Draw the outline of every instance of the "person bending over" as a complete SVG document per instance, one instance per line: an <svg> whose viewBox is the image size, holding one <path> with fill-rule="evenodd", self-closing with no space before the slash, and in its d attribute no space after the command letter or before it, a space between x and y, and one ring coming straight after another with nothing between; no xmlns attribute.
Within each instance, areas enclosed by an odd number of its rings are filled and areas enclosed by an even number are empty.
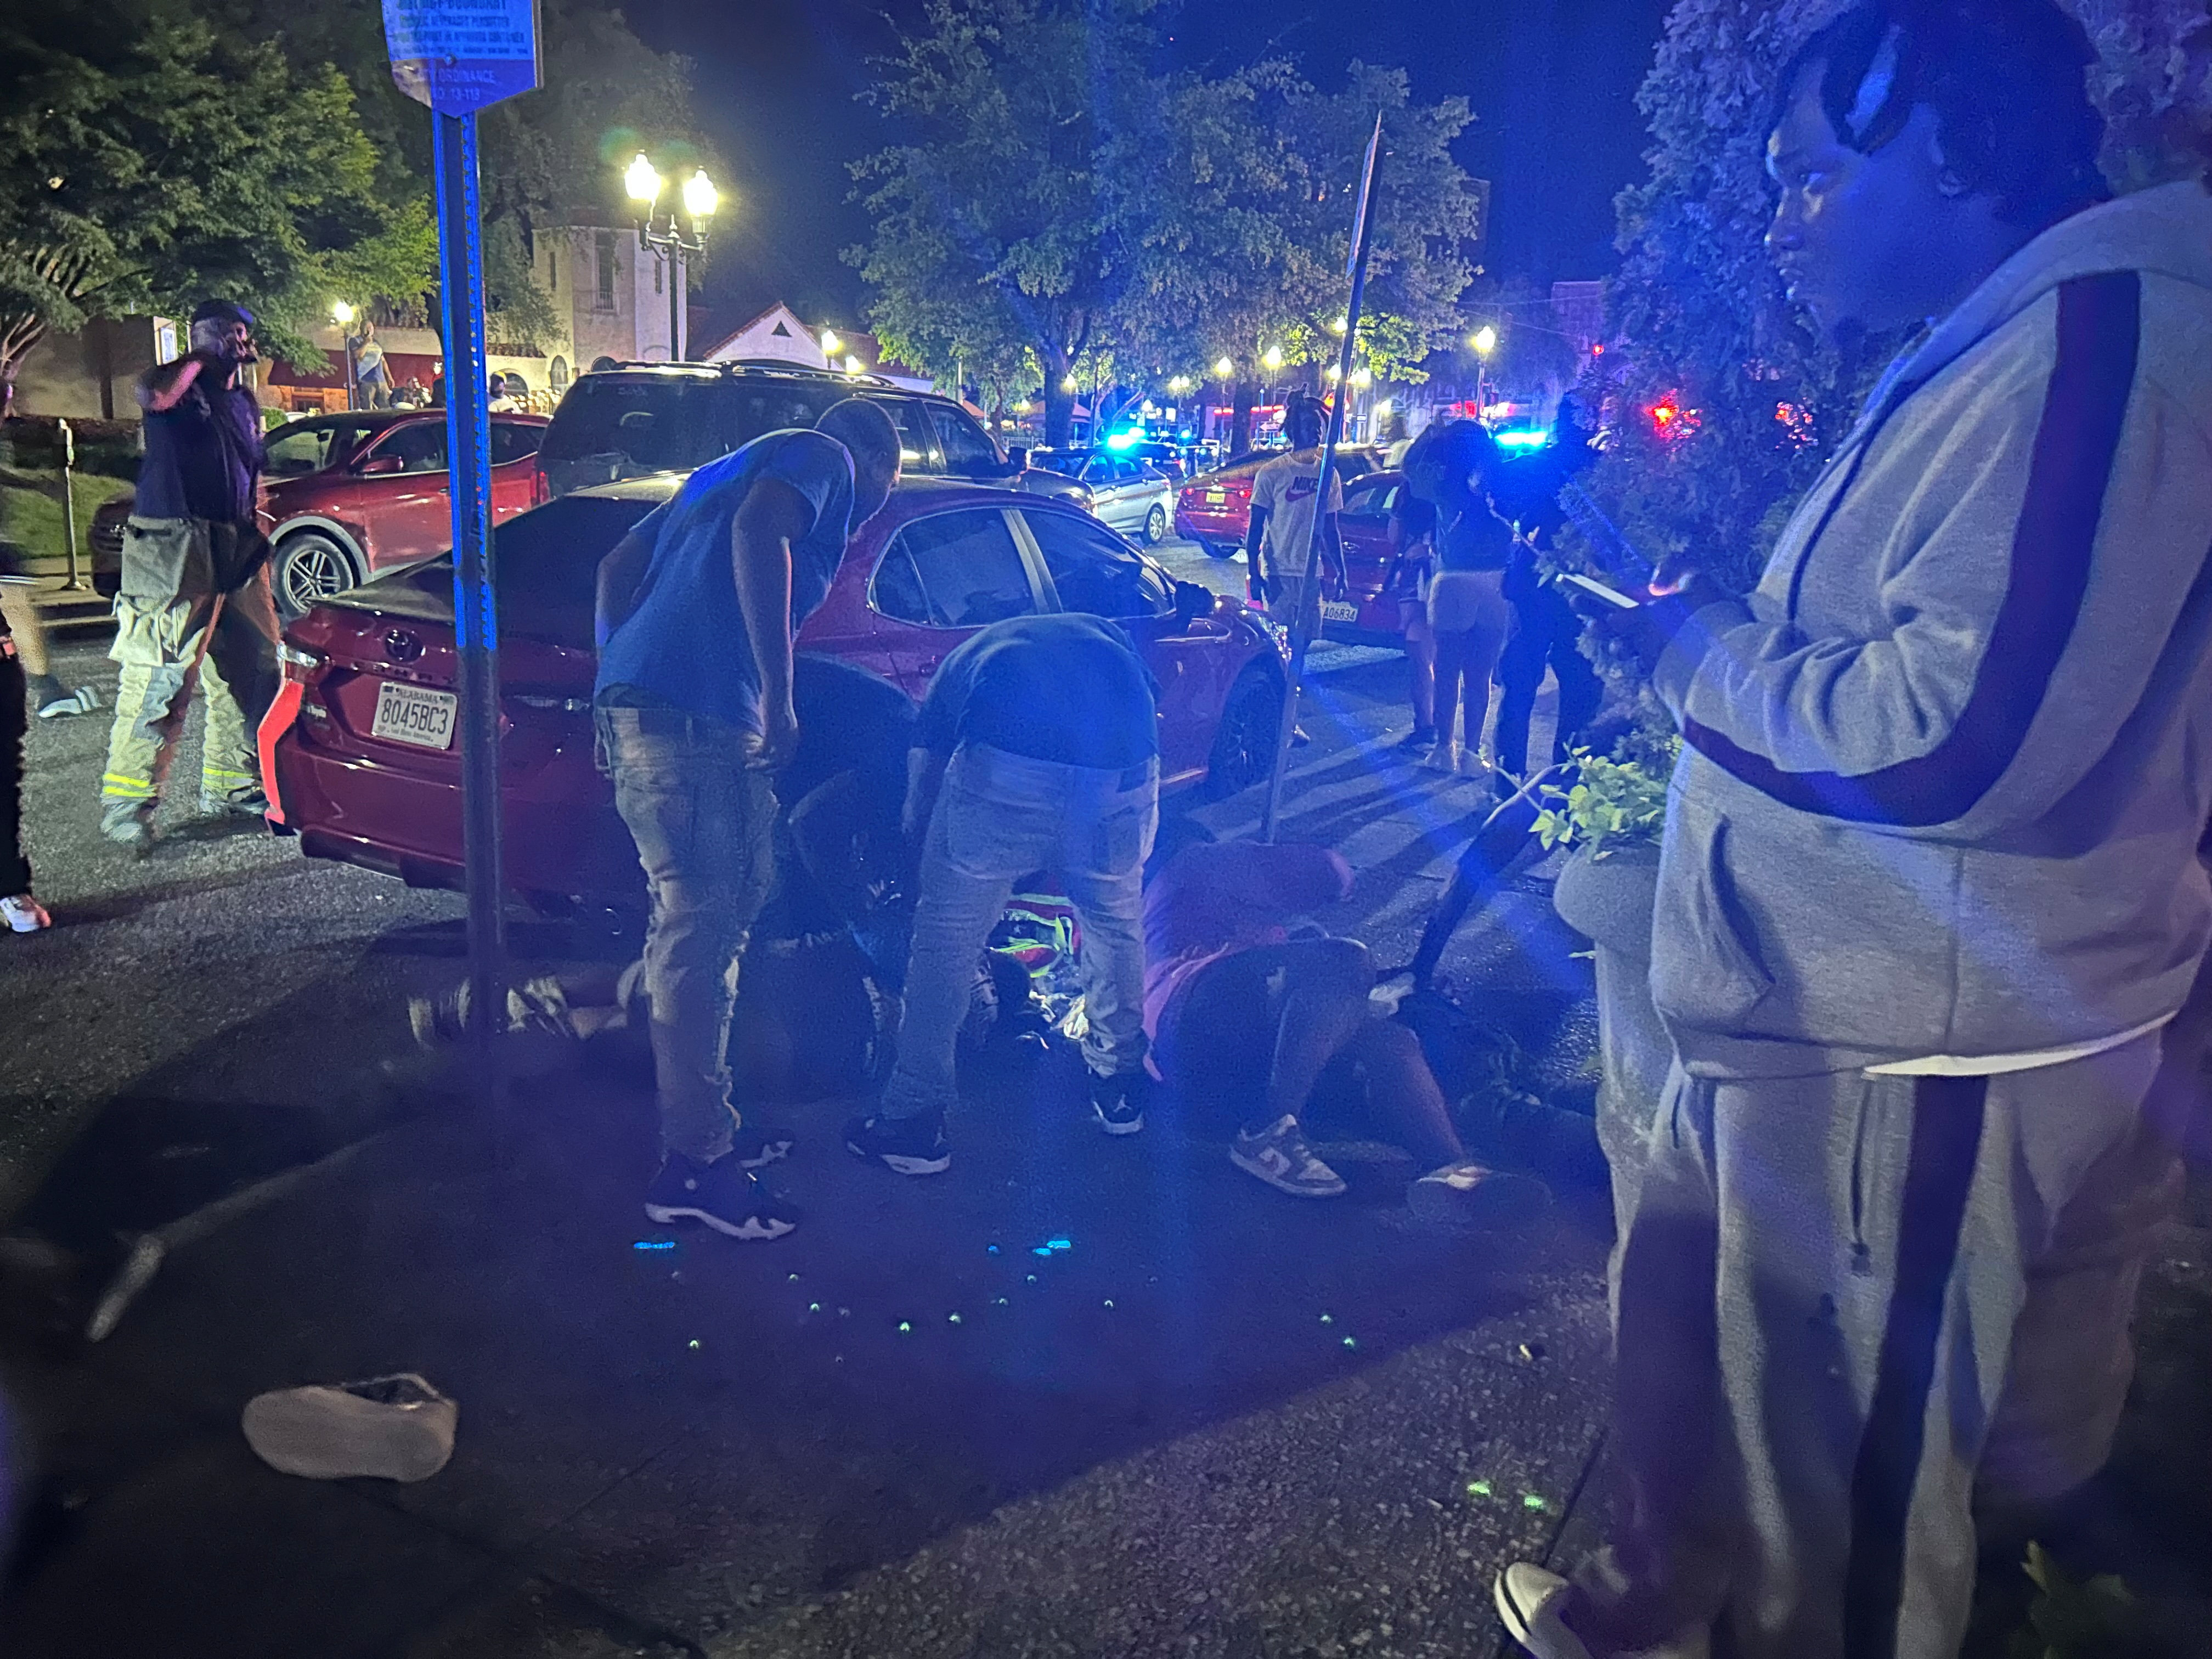
<svg viewBox="0 0 2212 1659"><path fill-rule="evenodd" d="M924 836L898 1058L878 1110L848 1125L848 1146L856 1155L911 1176L938 1173L950 1166L945 1113L955 1097L956 1040L969 1010L978 959L1018 879L1040 870L1056 873L1080 920L1087 1031L1083 1042L1094 1114L1109 1135L1140 1130L1145 1054L1142 872L1158 823L1157 722L1152 676L1117 625L1087 615L1063 613L1009 618L986 627L945 659L935 674L914 735L904 820L909 836Z"/></svg>

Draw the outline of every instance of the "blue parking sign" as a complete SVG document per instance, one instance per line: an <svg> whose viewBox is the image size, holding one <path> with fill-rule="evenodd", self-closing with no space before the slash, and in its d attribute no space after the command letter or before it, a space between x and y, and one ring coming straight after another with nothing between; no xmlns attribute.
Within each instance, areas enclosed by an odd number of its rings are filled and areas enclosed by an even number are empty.
<svg viewBox="0 0 2212 1659"><path fill-rule="evenodd" d="M389 54L395 83L409 96L441 113L464 116L542 84L537 0L382 0Z"/></svg>

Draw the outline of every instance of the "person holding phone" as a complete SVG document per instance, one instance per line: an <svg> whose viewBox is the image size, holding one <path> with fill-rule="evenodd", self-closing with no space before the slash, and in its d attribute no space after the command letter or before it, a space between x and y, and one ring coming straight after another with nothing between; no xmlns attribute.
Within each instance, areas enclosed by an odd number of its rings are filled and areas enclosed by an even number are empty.
<svg viewBox="0 0 2212 1659"><path fill-rule="evenodd" d="M1739 600L1698 576L1665 571L1649 604L1589 606L1597 624L1642 659L1684 742L1669 792L1653 921L1651 992L1676 1054L1618 1231L1614 1431L1607 1445L1623 1486L1601 1548L1565 1582L1532 1563L1508 1567L1495 1589L1510 1633L1540 1659L1726 1650L1744 1659L1955 1655L1966 1632L1985 1505L2050 1516L2106 1459L2133 1368L2128 1328L2147 1249L2179 1185L2172 1130L2145 1103L2212 933L2212 884L2197 856L2212 789L2212 196L2193 179L2111 199L2097 161L2104 126L2084 88L2097 55L2080 21L2050 0L1872 0L1816 32L1781 75L1765 153L1778 201L1765 240L1791 297L1825 330L1910 338L1784 527L1754 592Z"/></svg>
<svg viewBox="0 0 2212 1659"><path fill-rule="evenodd" d="M257 488L264 456L259 408L247 375L258 358L252 313L232 301L209 300L191 313L190 353L148 372L138 383L145 452L132 510L126 524L112 658L119 665L117 704L102 781L100 834L139 857L153 848L153 817L195 684L202 687L206 712L199 803L204 816L255 822L265 809L255 732L277 686L275 647L278 629L265 567L269 547L256 522Z"/></svg>

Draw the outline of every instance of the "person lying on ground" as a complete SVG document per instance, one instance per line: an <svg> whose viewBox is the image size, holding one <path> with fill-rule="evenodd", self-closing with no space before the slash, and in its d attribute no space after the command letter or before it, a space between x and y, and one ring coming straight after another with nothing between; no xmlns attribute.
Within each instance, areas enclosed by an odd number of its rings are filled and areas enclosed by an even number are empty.
<svg viewBox="0 0 2212 1659"><path fill-rule="evenodd" d="M1352 873L1341 854L1315 846L1227 842L1190 845L1165 864L1145 896L1148 971L1145 1010L1158 1073L1200 1119L1231 1132L1231 1162L1279 1191L1306 1198L1337 1197L1346 1183L1308 1145L1301 1121L1325 1069L1348 1061L1365 1072L1366 1094L1389 1138L1413 1152L1428 1170L1409 1188L1408 1203L1424 1220L1482 1228L1527 1218L1549 1201L1546 1188L1532 1177L1490 1170L1469 1159L1413 1031L1387 1018L1370 1000L1376 973L1366 946L1351 939L1291 937L1287 922L1349 896Z"/></svg>

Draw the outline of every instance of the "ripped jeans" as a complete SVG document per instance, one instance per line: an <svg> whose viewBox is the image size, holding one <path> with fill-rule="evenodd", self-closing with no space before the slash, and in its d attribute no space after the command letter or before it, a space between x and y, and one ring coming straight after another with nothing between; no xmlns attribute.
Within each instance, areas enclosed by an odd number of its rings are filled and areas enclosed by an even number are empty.
<svg viewBox="0 0 2212 1659"><path fill-rule="evenodd" d="M933 817L922 859L897 1061L883 1100L883 1115L897 1119L942 1109L955 1097L955 1048L981 954L1018 879L1038 871L1057 877L1079 914L1087 1030L1083 1047L1089 1070L1098 1078L1136 1073L1145 1063L1142 872L1158 826L1158 768L1155 761L1123 771L1075 767L974 744L953 755Z"/></svg>

